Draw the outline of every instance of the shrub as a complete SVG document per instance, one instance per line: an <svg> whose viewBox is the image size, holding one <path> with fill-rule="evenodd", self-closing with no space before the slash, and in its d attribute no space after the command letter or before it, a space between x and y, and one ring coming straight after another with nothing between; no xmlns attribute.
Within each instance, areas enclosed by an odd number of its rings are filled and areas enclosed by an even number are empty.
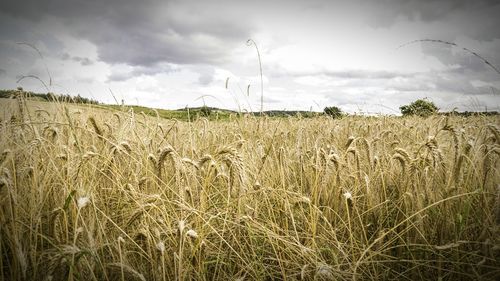
<svg viewBox="0 0 500 281"><path fill-rule="evenodd" d="M333 106L329 107L325 107L324 109L324 113L332 117L333 118L339 118L343 116L344 115L342 111L339 107Z"/></svg>
<svg viewBox="0 0 500 281"><path fill-rule="evenodd" d="M201 116L208 117L211 115L212 110L211 108L206 106L202 106L200 109Z"/></svg>
<svg viewBox="0 0 500 281"><path fill-rule="evenodd" d="M427 117L429 116L437 113L438 109L434 103L425 99L418 99L410 104L401 106L400 109L403 116L416 115L423 117Z"/></svg>

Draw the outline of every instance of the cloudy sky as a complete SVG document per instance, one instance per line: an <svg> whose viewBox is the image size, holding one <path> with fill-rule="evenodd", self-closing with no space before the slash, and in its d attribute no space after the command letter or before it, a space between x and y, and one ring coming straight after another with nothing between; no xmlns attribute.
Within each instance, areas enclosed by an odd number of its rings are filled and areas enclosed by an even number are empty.
<svg viewBox="0 0 500 281"><path fill-rule="evenodd" d="M261 54L264 85L264 110L277 109L322 111L325 106L334 105L348 112L397 113L399 106L420 98L428 98L444 110L500 110L500 74L478 58L462 49L464 47L476 52L500 70L500 1L431 0L276 1L110 0L32 0L16 1L9 0L0 2L0 88L14 88L18 86L37 92L46 92L43 83L33 78L18 79L29 74L38 77L55 93L78 94L107 103L115 103L110 90L124 103L171 109L201 105L244 110L260 111L260 87L259 64L255 47L245 44L250 37L255 41ZM458 47L438 43L420 42L397 48L404 43L420 39L437 39L457 43ZM31 44L41 52L43 60L33 48L19 42Z"/></svg>

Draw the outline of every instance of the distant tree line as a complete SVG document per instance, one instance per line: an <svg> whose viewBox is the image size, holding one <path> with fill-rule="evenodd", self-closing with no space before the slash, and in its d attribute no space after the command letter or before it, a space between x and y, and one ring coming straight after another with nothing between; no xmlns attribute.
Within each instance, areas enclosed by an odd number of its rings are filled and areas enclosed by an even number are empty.
<svg viewBox="0 0 500 281"><path fill-rule="evenodd" d="M15 90L0 90L0 98L9 98L16 97L20 95L24 95L25 97L32 98L36 98L41 99L47 101L57 101L71 103L96 104L100 104L98 101L80 96L81 95L72 96L68 94L64 95L65 94L43 93L35 93L30 91L26 91L19 87Z"/></svg>
<svg viewBox="0 0 500 281"><path fill-rule="evenodd" d="M448 116L450 115L467 117L468 116L479 115L486 116L499 115L500 113L496 111L476 112L471 112L467 111L463 112L458 112L454 110L450 112L439 112L439 109L433 102L426 99L417 99L417 100L407 105L400 106L400 111L403 116L413 116L428 117L432 115L443 115ZM349 114L343 112L339 107L333 106L323 108L325 114L333 118L340 118Z"/></svg>
<svg viewBox="0 0 500 281"><path fill-rule="evenodd" d="M488 111L480 112L472 111L458 112L454 110L447 112L439 112L439 109L433 102L426 99L418 99L411 103L400 107L401 114L404 116L413 116L411 115L426 117L433 115L443 115L448 116L450 115L468 117L468 116L481 115L486 116L499 115L500 113L496 111ZM14 90L0 90L0 98L10 98L17 97L21 95L30 98L36 98L47 101L57 101L70 103L91 104L101 104L96 100L83 97L78 94L75 96L61 94L47 93L37 93L29 91L25 91L21 86L16 89ZM307 118L318 116L319 113L308 111L303 111L270 110L270 111L252 113L257 116L262 115L273 117L299 116ZM341 118L349 115L336 106L327 106L322 113L333 118ZM202 117L210 117L214 111L220 110L218 108L208 107L205 105L199 108L191 108L190 110Z"/></svg>
<svg viewBox="0 0 500 281"><path fill-rule="evenodd" d="M451 111L449 112L440 112L436 113L439 115L450 116L460 116L465 117L481 115L482 116L493 116L500 115L500 112L496 111L465 111L463 112Z"/></svg>

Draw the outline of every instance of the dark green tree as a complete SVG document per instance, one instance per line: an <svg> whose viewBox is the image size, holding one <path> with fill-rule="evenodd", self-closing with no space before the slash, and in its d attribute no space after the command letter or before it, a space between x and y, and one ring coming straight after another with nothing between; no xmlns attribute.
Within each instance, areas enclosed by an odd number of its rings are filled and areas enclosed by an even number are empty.
<svg viewBox="0 0 500 281"><path fill-rule="evenodd" d="M335 106L331 106L329 107L325 107L324 109L324 113L332 117L333 118L339 118L343 116L344 114L340 108Z"/></svg>
<svg viewBox="0 0 500 281"><path fill-rule="evenodd" d="M204 105L204 106L201 107L200 112L201 116L208 117L212 114L211 113L212 109L211 108Z"/></svg>
<svg viewBox="0 0 500 281"><path fill-rule="evenodd" d="M403 116L418 115L416 116L427 117L437 113L438 109L436 105L432 102L425 99L418 99L410 104L401 106L400 109Z"/></svg>

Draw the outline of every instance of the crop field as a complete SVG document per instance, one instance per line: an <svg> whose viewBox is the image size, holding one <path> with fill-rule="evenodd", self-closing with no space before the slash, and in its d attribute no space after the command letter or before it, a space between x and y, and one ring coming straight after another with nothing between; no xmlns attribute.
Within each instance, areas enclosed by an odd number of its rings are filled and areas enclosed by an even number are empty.
<svg viewBox="0 0 500 281"><path fill-rule="evenodd" d="M139 114L130 108L98 109L90 106L30 101L20 97L0 100L0 280L499 280L500 269L500 116L367 117L353 116L335 119L322 116L311 118L289 117L276 118L233 115L218 121L201 117L191 122Z"/></svg>

